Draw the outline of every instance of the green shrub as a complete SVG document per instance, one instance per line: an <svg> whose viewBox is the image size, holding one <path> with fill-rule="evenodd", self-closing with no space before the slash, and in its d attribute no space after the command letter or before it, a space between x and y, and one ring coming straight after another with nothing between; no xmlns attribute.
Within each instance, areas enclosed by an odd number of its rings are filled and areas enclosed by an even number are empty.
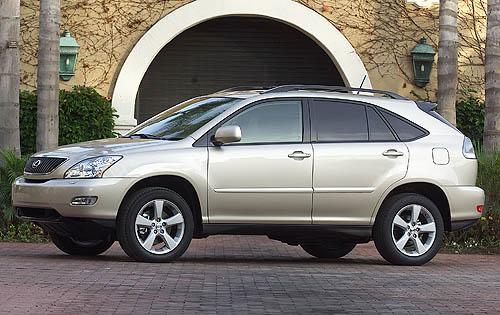
<svg viewBox="0 0 500 315"><path fill-rule="evenodd" d="M5 241L28 242L45 242L49 240L43 230L38 226L26 221L20 221L15 224L11 224L5 229L0 231L0 241Z"/></svg>
<svg viewBox="0 0 500 315"><path fill-rule="evenodd" d="M500 151L492 152L491 153L484 151L481 146L476 149L476 154L478 161L478 170L477 185L484 189L486 197L486 204L485 211L495 214L499 214L500 206Z"/></svg>
<svg viewBox="0 0 500 315"><path fill-rule="evenodd" d="M111 105L111 101L102 96L94 89L88 87L76 86L70 91L61 90L59 97L59 145L62 145L104 138L109 138L117 135L113 132L115 112ZM37 106L36 91L20 91L20 120L21 142L21 150L23 154L30 154L36 151L36 118Z"/></svg>
<svg viewBox="0 0 500 315"><path fill-rule="evenodd" d="M13 151L9 150L0 150L0 208L1 212L0 223L0 228L4 228L15 221L15 216L11 201L11 187L16 177L22 175L27 158L25 157L17 157Z"/></svg>
<svg viewBox="0 0 500 315"><path fill-rule="evenodd" d="M36 138L37 104L37 97L35 91L20 91L20 134L21 150L23 154L30 154L36 152Z"/></svg>
<svg viewBox="0 0 500 315"><path fill-rule="evenodd" d="M0 241L38 242L47 240L41 228L40 228L27 221L16 219L14 211L11 201L11 187L16 177L22 175L27 158L26 156L20 157L16 156L14 152L10 150L0 150Z"/></svg>
<svg viewBox="0 0 500 315"><path fill-rule="evenodd" d="M463 90L459 92L459 97L456 106L456 116L457 128L460 130L475 143L482 143L484 128L484 118L485 114L484 109L484 101L477 96L473 90Z"/></svg>

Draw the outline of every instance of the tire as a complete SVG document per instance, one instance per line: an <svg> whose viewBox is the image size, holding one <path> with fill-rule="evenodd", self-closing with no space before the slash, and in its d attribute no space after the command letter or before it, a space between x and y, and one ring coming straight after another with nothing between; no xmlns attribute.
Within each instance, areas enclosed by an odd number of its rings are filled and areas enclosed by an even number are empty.
<svg viewBox="0 0 500 315"><path fill-rule="evenodd" d="M318 258L331 259L341 258L349 253L353 250L356 245L355 243L337 243L319 244L317 243L313 244L305 243L300 245L307 253Z"/></svg>
<svg viewBox="0 0 500 315"><path fill-rule="evenodd" d="M376 219L373 232L373 236L376 247L381 256L390 263L397 265L404 265L415 266L424 264L431 260L437 253L442 245L444 229L444 225L442 216L436 205L429 199L421 195L413 193L404 193L393 196L383 203ZM417 216L416 220L413 218Z"/></svg>
<svg viewBox="0 0 500 315"><path fill-rule="evenodd" d="M181 256L187 249L192 239L194 227L194 222L192 212L186 201L178 194L170 189L159 187L148 187L134 193L124 201L117 219L117 234L120 245L127 255L136 261L149 262L170 262Z"/></svg>
<svg viewBox="0 0 500 315"><path fill-rule="evenodd" d="M96 256L102 253L109 249L113 244L114 240L110 234L107 239L103 240L91 241L78 241L72 238L59 235L54 233L49 233L50 237L55 246L62 251L70 255L81 256Z"/></svg>

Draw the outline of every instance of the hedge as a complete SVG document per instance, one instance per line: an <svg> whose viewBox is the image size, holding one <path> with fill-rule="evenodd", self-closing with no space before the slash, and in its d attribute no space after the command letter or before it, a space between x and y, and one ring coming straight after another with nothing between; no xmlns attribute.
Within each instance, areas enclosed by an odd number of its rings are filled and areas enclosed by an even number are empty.
<svg viewBox="0 0 500 315"><path fill-rule="evenodd" d="M110 100L102 96L93 88L81 86L75 86L71 91L61 90L59 96L59 145L62 145L104 138L108 138L116 136L113 130L114 126L115 110L112 108ZM36 152L36 132L37 110L37 102L36 91L20 91L20 120L21 148L22 154L31 154Z"/></svg>
<svg viewBox="0 0 500 315"><path fill-rule="evenodd" d="M456 106L456 116L457 128L463 132L468 137L473 140L474 143L478 144L482 143L484 130L485 105L483 100L476 95L475 91L471 90L463 90L459 92L459 97Z"/></svg>

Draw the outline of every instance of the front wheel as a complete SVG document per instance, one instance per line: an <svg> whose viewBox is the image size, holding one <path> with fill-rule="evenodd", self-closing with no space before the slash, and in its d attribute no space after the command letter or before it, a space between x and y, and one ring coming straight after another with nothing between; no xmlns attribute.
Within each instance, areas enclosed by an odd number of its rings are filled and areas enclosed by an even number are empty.
<svg viewBox="0 0 500 315"><path fill-rule="evenodd" d="M125 201L117 220L117 229L118 239L123 250L133 259L145 262L169 262L181 256L187 249L193 236L194 222L192 213L186 201L174 191L160 187L149 187L137 191Z"/></svg>
<svg viewBox="0 0 500 315"><path fill-rule="evenodd" d="M444 229L443 219L439 210L435 204L429 199L421 195L410 193L403 193L392 197L385 202L382 206L377 217L374 228L373 236L376 247L385 260L393 264L400 265L421 265L426 263L432 259L438 252L442 244Z"/></svg>
<svg viewBox="0 0 500 315"><path fill-rule="evenodd" d="M318 258L326 258L333 259L340 258L346 255L352 251L356 245L355 243L341 243L339 242L333 243L325 241L321 243L304 243L300 246L309 254Z"/></svg>
<svg viewBox="0 0 500 315"><path fill-rule="evenodd" d="M53 233L49 233L50 237L55 246L64 252L70 255L81 256L95 256L100 254L104 252L110 248L113 244L114 240L111 235L107 235L106 239L101 240L81 241L68 237Z"/></svg>

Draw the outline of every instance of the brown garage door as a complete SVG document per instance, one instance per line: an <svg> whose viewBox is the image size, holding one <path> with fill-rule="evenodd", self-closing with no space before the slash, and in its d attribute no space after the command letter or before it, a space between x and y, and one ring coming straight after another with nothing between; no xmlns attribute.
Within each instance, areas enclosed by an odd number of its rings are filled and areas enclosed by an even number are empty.
<svg viewBox="0 0 500 315"><path fill-rule="evenodd" d="M182 101L195 96L206 94L234 86L244 85L269 86L285 84L311 84L344 85L337 69L325 52L310 38L294 28L280 22L263 18L239 17L225 17L204 22L182 33L163 48L155 58L142 80L138 93L136 108L136 118L140 122Z"/></svg>

